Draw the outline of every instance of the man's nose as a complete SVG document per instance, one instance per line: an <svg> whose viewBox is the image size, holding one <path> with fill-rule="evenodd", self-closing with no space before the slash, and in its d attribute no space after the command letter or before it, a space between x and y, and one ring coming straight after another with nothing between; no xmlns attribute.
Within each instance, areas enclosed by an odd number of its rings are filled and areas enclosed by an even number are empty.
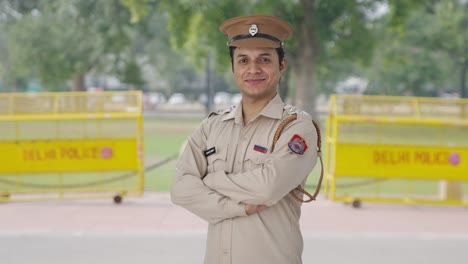
<svg viewBox="0 0 468 264"><path fill-rule="evenodd" d="M252 63L249 65L249 69L248 69L250 73L257 73L261 72L261 67L257 64L259 63Z"/></svg>

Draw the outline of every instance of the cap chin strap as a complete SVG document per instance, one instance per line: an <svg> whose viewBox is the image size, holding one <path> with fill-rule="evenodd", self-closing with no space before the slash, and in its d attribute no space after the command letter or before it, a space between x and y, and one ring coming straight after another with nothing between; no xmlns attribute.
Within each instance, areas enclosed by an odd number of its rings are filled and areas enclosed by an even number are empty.
<svg viewBox="0 0 468 264"><path fill-rule="evenodd" d="M236 36L229 40L227 43L228 47L232 42L239 40L251 38L264 38L269 39L277 43L282 47L283 47L283 42L277 38L273 36L266 34L260 33L258 33L253 36L250 34L244 34Z"/></svg>

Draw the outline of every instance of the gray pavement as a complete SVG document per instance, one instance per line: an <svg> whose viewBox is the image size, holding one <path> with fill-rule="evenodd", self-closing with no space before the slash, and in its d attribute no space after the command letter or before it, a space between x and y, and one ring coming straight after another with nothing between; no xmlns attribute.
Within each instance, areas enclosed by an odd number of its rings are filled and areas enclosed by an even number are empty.
<svg viewBox="0 0 468 264"><path fill-rule="evenodd" d="M205 231L168 233L160 232L138 233L120 233L116 232L108 233L84 233L80 232L60 233L13 233L0 235L0 262L15 264L60 264L64 263L75 264L97 264L110 263L114 264L141 263L164 263L168 264L191 263L203 263ZM376 263L387 264L402 263L422 263L427 264L456 263L465 264L468 260L468 238L451 236L446 237L436 236L398 236L348 234L334 235L316 235L308 234L304 236L305 244L303 259L304 263L361 263L365 264Z"/></svg>
<svg viewBox="0 0 468 264"><path fill-rule="evenodd" d="M0 263L17 264L35 264L76 263L97 264L110 263L114 264L127 263L202 263L206 230L206 223L183 209L171 204L167 193L150 193L140 198L126 198L122 205L114 205L110 200L51 201L47 202L7 203L0 204ZM363 208L357 209L320 198L317 203L304 205L301 223L304 234L304 263L358 263L362 264L379 263L422 263L427 264L438 263L468 263L468 208L458 207L393 205L379 204L364 204Z"/></svg>

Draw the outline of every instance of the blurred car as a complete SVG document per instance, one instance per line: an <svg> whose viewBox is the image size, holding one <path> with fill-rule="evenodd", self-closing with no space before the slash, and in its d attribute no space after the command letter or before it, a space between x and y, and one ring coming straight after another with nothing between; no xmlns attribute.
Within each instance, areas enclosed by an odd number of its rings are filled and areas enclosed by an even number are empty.
<svg viewBox="0 0 468 264"><path fill-rule="evenodd" d="M198 98L198 102L204 105L206 105L208 100L208 96L205 94L200 94L200 96Z"/></svg>
<svg viewBox="0 0 468 264"><path fill-rule="evenodd" d="M158 105L166 103L166 98L164 94L160 93L150 92L152 93L147 93L143 95L143 105L145 110L151 110L155 109Z"/></svg>
<svg viewBox="0 0 468 264"><path fill-rule="evenodd" d="M233 95L232 94L231 100L231 104L236 105L240 103L242 99L242 97L241 93L237 93Z"/></svg>
<svg viewBox="0 0 468 264"><path fill-rule="evenodd" d="M173 105L176 104L183 104L187 102L187 101L184 94L180 93L175 93L171 95L168 101L168 103Z"/></svg>
<svg viewBox="0 0 468 264"><path fill-rule="evenodd" d="M117 93L113 95L112 94L111 101L117 103L122 103L126 101L126 96L123 94Z"/></svg>
<svg viewBox="0 0 468 264"><path fill-rule="evenodd" d="M167 102L165 95L161 93L150 93L148 94L149 98L149 102L152 104L163 104Z"/></svg>
<svg viewBox="0 0 468 264"><path fill-rule="evenodd" d="M226 92L216 92L214 96L214 104L217 105L230 105L231 103L231 94Z"/></svg>

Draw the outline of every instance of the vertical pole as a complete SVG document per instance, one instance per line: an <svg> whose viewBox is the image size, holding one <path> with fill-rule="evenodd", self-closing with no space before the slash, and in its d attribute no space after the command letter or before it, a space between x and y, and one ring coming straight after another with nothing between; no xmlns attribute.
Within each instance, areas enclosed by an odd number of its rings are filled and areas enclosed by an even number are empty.
<svg viewBox="0 0 468 264"><path fill-rule="evenodd" d="M212 75L211 64L212 56L210 51L206 60L205 70L206 80L206 85L205 89L206 97L206 104L205 102L206 110L205 108L207 117L213 110L213 101L214 93L211 78L212 80L211 73Z"/></svg>
<svg viewBox="0 0 468 264"><path fill-rule="evenodd" d="M138 186L139 194L141 195L143 194L145 181L144 180L144 139L143 134L144 130L143 126L142 107L142 93L140 92L139 91L137 95L138 99L138 106L139 108L137 122L137 130L138 162Z"/></svg>
<svg viewBox="0 0 468 264"><path fill-rule="evenodd" d="M461 72L460 81L460 97L463 98L467 98L466 83L468 67L468 32L467 34L466 30L468 27L468 1L464 1L464 10L465 8L463 24L465 29L463 37L463 47L464 45L463 51Z"/></svg>
<svg viewBox="0 0 468 264"><path fill-rule="evenodd" d="M336 156L337 158L336 149L337 145L339 144L338 139L338 118L337 103L335 99L334 101L335 109L333 109L333 130L332 134L333 142L332 158L333 166L331 166L331 199L334 200L336 196L336 181L335 174L337 163Z"/></svg>
<svg viewBox="0 0 468 264"><path fill-rule="evenodd" d="M12 94L11 99L10 114L13 115L17 112L16 111L17 95L16 94ZM20 133L19 122L21 121L15 120L15 139L18 143L20 140ZM21 183L21 178L22 180L21 174L16 173L16 191L20 192L22 188Z"/></svg>
<svg viewBox="0 0 468 264"><path fill-rule="evenodd" d="M331 137L332 137L331 132L332 121L331 120L334 113L333 110L335 106L334 105L335 95L331 95L329 101L330 99L329 106L326 120L325 133L325 147L326 145L325 153L323 153L324 157L324 173L325 177L324 186L324 192L325 196L328 196L329 188L329 181L331 176L330 173L329 169L330 163L330 156L333 150L332 144L333 144Z"/></svg>

